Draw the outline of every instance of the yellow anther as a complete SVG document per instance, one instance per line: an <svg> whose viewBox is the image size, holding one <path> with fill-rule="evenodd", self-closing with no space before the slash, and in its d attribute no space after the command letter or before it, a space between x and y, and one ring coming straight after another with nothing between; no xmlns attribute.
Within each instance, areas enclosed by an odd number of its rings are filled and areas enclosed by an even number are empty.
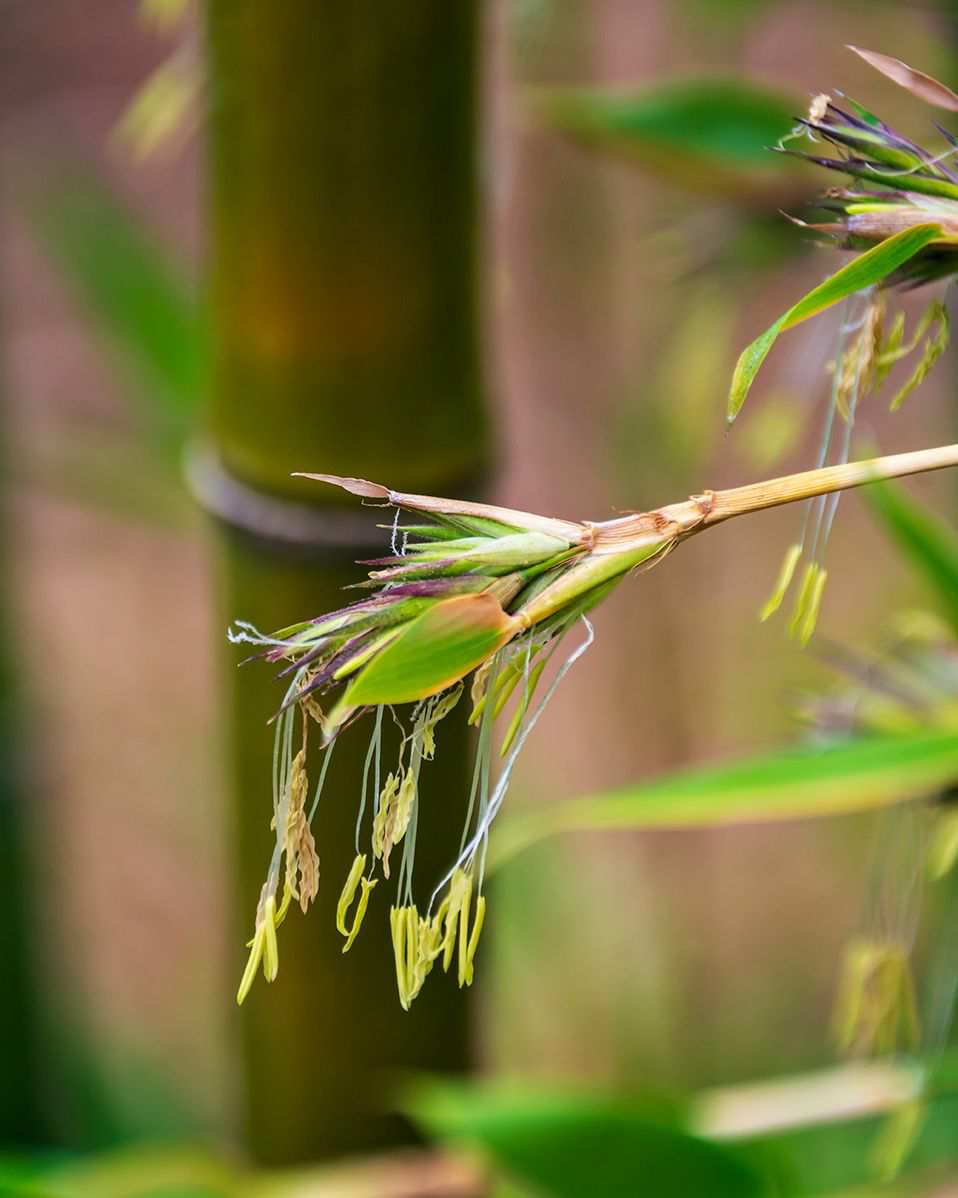
<svg viewBox="0 0 958 1198"><path fill-rule="evenodd" d="M803 575L802 582L794 610L792 619L789 629L789 636L793 638L797 635L804 621L815 586L817 576L820 568L814 561L807 566Z"/></svg>
<svg viewBox="0 0 958 1198"><path fill-rule="evenodd" d="M294 897L293 892L289 885L284 885L283 897L276 913L275 924L274 926L278 928L285 919L292 899Z"/></svg>
<svg viewBox="0 0 958 1198"><path fill-rule="evenodd" d="M237 993L236 1000L238 1005L242 1004L248 994L262 959L265 935L263 926L260 922L257 926L253 939L250 943L250 951L246 966Z"/></svg>
<svg viewBox="0 0 958 1198"><path fill-rule="evenodd" d="M401 1005L405 1010L409 1010L409 1002L406 991L405 978L405 939L406 925L404 909L393 906L390 910L390 925L396 971L397 988Z"/></svg>
<svg viewBox="0 0 958 1198"><path fill-rule="evenodd" d="M465 985L471 985L473 978L473 962L484 920L486 903L484 896L479 895L476 904L475 918L467 949L466 958Z"/></svg>
<svg viewBox="0 0 958 1198"><path fill-rule="evenodd" d="M275 981L279 972L279 946L277 942L277 896L270 894L262 909L262 928L263 932L262 953L262 976L268 981Z"/></svg>
<svg viewBox="0 0 958 1198"><path fill-rule="evenodd" d="M366 860L365 854L358 854L354 860L339 900L337 905L336 920L337 930L344 936L349 936L349 931L346 926L345 921L348 910L354 898L365 868Z"/></svg>
<svg viewBox="0 0 958 1198"><path fill-rule="evenodd" d="M515 662L501 673L497 682L495 700L493 708L493 718L498 717L522 677L523 667Z"/></svg>
<svg viewBox="0 0 958 1198"><path fill-rule="evenodd" d="M801 545L795 544L790 547L785 557L774 591L760 612L760 621L765 622L778 610L791 584L795 570L803 552Z"/></svg>
<svg viewBox="0 0 958 1198"><path fill-rule="evenodd" d="M361 927L368 903L370 893L378 883L378 879L370 882L364 875L361 879L361 891L354 918L352 927L349 932L342 950L344 954L350 949Z"/></svg>
<svg viewBox="0 0 958 1198"><path fill-rule="evenodd" d="M458 948L458 980L460 988L464 985L468 969L469 920L471 907L472 881L470 876L468 886L465 891L459 910Z"/></svg>
<svg viewBox="0 0 958 1198"><path fill-rule="evenodd" d="M423 918L419 920L417 944L417 955L414 981L417 994L441 950L441 920L438 914L430 920Z"/></svg>
<svg viewBox="0 0 958 1198"><path fill-rule="evenodd" d="M539 661L530 672L521 699L514 713L500 749L500 756L506 756L517 734L533 693L545 666L546 661Z"/></svg>
<svg viewBox="0 0 958 1198"><path fill-rule="evenodd" d="M930 878L935 881L944 877L952 868L958 858L958 811L946 811L937 822L927 854L927 867Z"/></svg>
<svg viewBox="0 0 958 1198"><path fill-rule="evenodd" d="M418 912L415 906L391 907L390 914L390 921L396 970L397 986L401 1005L407 1011L422 983L420 979L417 985L418 944L420 923Z"/></svg>
<svg viewBox="0 0 958 1198"><path fill-rule="evenodd" d="M820 569L815 581L809 601L805 619L801 629L800 642L802 649L807 645L813 634L818 618L824 589L827 579L827 571Z"/></svg>
<svg viewBox="0 0 958 1198"><path fill-rule="evenodd" d="M449 884L449 890L439 909L438 918L444 921L445 929L443 940L443 971L448 972L454 953L460 911L464 901L468 902L468 898L471 893L472 881L471 876L457 868Z"/></svg>

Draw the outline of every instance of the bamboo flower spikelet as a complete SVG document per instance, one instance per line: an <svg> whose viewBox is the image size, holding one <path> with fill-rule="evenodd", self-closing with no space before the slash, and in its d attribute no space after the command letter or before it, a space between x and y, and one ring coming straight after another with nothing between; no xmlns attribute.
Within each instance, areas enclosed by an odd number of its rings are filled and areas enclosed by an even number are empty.
<svg viewBox="0 0 958 1198"><path fill-rule="evenodd" d="M484 867L490 828L502 804L517 756L556 688L594 639L589 614L626 576L651 568L687 537L732 517L886 478L958 465L958 444L861 462L845 463L725 491L709 491L661 508L599 523L555 519L499 507L400 493L364 480L326 475L306 476L342 487L368 502L394 508L391 553L373 562L363 588L371 593L340 609L268 635L241 621L229 632L233 642L255 645L257 657L282 665L287 688L274 722L273 811L275 846L257 908L249 959L237 996L242 1003L259 969L272 981L278 970L277 930L295 900L304 912L319 890L319 858L311 829L336 740L356 723L371 730L364 772L357 788L356 856L337 904L336 923L348 952L382 881L394 886L390 918L400 1003L407 1009L436 963L455 968L460 986L470 984L485 912ZM463 833L458 855L425 892L413 885L423 769L437 751L437 734L458 708L467 709L478 740L471 792L463 797ZM322 759L314 785L308 781L309 729L316 724ZM398 760L382 761L387 720L400 729ZM496 775L491 768L494 755L503 759Z"/></svg>

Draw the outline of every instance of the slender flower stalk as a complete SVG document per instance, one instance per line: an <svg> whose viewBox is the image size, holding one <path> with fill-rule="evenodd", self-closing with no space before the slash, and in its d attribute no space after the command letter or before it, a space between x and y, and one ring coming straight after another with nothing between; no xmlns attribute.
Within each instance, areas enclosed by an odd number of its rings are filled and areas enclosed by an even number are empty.
<svg viewBox="0 0 958 1198"><path fill-rule="evenodd" d="M273 816L276 844L258 906L250 955L237 998L242 1001L260 967L269 981L278 971L277 929L295 899L305 911L319 889L319 860L311 828L337 737L362 720L372 727L358 804L355 859L338 903L336 921L347 951L354 942L380 880L396 882L390 917L400 1001L407 1009L435 964L456 969L460 986L469 984L485 911L483 872L490 827L503 801L516 758L556 688L594 638L588 615L625 577L656 565L684 539L731 518L880 480L958 465L958 444L814 470L728 490L703 492L678 503L597 523L559 520L501 507L400 493L364 480L307 475L344 488L368 502L394 508L391 553L371 562L367 581L356 584L373 592L338 610L266 636L242 621L230 631L232 641L255 645L257 656L282 665L287 690L274 721ZM422 908L417 904L414 871L421 780L436 752L436 728L463 700L471 673L469 722L478 727L478 748L459 854ZM309 728L318 724L322 762L311 801L308 778ZM383 762L385 732L394 723L399 730L398 760L388 769ZM566 635L579 626L585 635L569 654L555 656ZM495 780L490 765L496 744L504 764Z"/></svg>

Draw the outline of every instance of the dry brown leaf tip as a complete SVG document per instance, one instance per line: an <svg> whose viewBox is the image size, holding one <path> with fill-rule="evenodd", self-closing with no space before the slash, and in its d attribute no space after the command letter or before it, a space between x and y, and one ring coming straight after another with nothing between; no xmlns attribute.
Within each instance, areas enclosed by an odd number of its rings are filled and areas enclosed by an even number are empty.
<svg viewBox="0 0 958 1198"><path fill-rule="evenodd" d="M900 60L884 54L848 44L848 49L855 53L872 67L916 96L928 103L949 111L958 112L958 95L947 86L926 73L911 67Z"/></svg>

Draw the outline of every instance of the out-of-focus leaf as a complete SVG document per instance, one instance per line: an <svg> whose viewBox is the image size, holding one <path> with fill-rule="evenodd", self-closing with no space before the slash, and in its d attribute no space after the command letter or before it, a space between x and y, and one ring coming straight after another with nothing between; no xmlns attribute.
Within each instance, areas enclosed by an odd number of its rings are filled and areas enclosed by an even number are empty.
<svg viewBox="0 0 958 1198"><path fill-rule="evenodd" d="M34 1164L0 1161L0 1193L26 1198L236 1198L245 1191L239 1174L230 1166L205 1151L162 1146L124 1149L92 1157L77 1157L59 1162L38 1161Z"/></svg>
<svg viewBox="0 0 958 1198"><path fill-rule="evenodd" d="M156 34L164 34L169 32L184 20L189 10L191 0L140 0L139 9L139 14L143 24Z"/></svg>
<svg viewBox="0 0 958 1198"><path fill-rule="evenodd" d="M203 396L207 380L208 338L201 310L187 278L176 269L170 257L139 219L101 180L73 175L49 185L33 206L31 215L38 237L66 279L96 319L103 334L134 374L137 398L148 402L157 431L176 440L186 432Z"/></svg>
<svg viewBox="0 0 958 1198"><path fill-rule="evenodd" d="M794 113L803 107L779 92L730 79L682 81L626 92L590 89L559 89L538 93L535 106L549 124L562 132L591 143L625 153L645 167L701 194L748 192L786 176L766 149L786 134L794 123Z"/></svg>
<svg viewBox="0 0 958 1198"><path fill-rule="evenodd" d="M135 160L142 161L162 151L172 152L178 149L194 131L198 122L198 96L200 85L200 68L193 56L180 49L158 66L142 85L122 115L114 131L116 143L127 149Z"/></svg>
<svg viewBox="0 0 958 1198"><path fill-rule="evenodd" d="M517 620L506 614L494 596L480 593L460 596L439 602L406 626L359 674L341 698L345 706L412 702L436 693L465 675L502 646L517 630Z"/></svg>
<svg viewBox="0 0 958 1198"><path fill-rule="evenodd" d="M631 1103L607 1096L567 1095L472 1086L434 1081L417 1086L408 1097L407 1110L428 1133L444 1141L476 1147L496 1165L539 1193L557 1198L621 1198L628 1193L673 1198L748 1198L763 1191L758 1177L735 1152L687 1133L677 1124L675 1108L653 1103Z"/></svg>
<svg viewBox="0 0 958 1198"><path fill-rule="evenodd" d="M728 399L727 422L731 424L741 410L757 372L779 334L844 299L867 287L880 283L932 241L943 235L938 225L928 224L913 227L891 237L856 258L802 298L742 352L736 365Z"/></svg>
<svg viewBox="0 0 958 1198"><path fill-rule="evenodd" d="M865 488L863 494L884 528L914 568L935 594L951 624L958 632L958 534L949 524L911 497L900 484L886 482Z"/></svg>
<svg viewBox="0 0 958 1198"><path fill-rule="evenodd" d="M890 737L862 738L827 748L815 747L775 751L715 766L680 771L658 779L548 806L513 818L493 834L489 863L498 866L523 848L558 832L609 828L672 829L840 815L931 795L958 779L958 735L941 731Z"/></svg>
<svg viewBox="0 0 958 1198"><path fill-rule="evenodd" d="M948 87L924 72L911 67L897 59L884 54L850 45L847 47L881 73L924 101L938 107L954 112L958 112L958 96Z"/></svg>

